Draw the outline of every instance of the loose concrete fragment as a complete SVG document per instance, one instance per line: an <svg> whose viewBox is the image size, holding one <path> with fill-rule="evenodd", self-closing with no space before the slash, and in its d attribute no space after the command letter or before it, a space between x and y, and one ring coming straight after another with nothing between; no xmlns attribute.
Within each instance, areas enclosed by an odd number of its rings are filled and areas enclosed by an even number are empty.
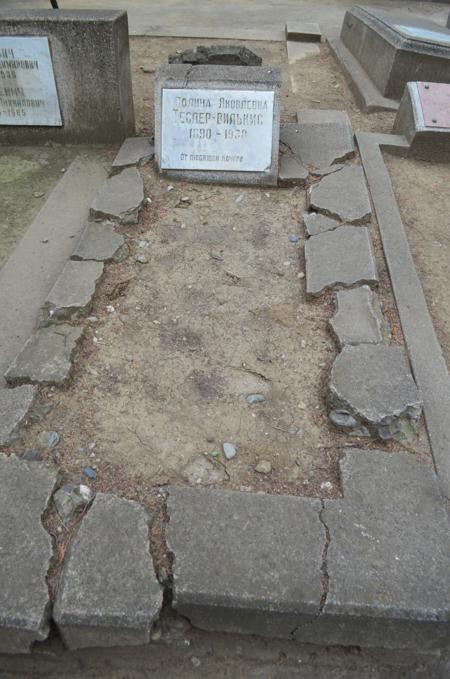
<svg viewBox="0 0 450 679"><path fill-rule="evenodd" d="M311 622L318 613L322 591L320 567L325 539L324 529L319 520L320 501L308 498L255 494L185 487L172 487L169 492L167 537L168 545L174 556L174 607L201 629L289 638L297 626Z"/></svg>
<svg viewBox="0 0 450 679"><path fill-rule="evenodd" d="M92 218L97 219L110 219L115 222L122 223L137 223L140 209L144 201L144 189L142 177L136 168L127 168L118 174L110 178L101 186L92 203L90 213Z"/></svg>
<svg viewBox="0 0 450 679"><path fill-rule="evenodd" d="M374 254L369 229L365 227L342 226L331 231L321 233L308 239L305 244L306 274L306 289L308 295L316 296L320 294L327 288L339 285L348 287L352 285L366 283L370 285L377 284L378 278Z"/></svg>
<svg viewBox="0 0 450 679"><path fill-rule="evenodd" d="M340 463L344 499L326 500L322 517L330 536L326 566L329 579L329 591L323 611L314 628L299 630L297 639L335 645L356 645L381 647L435 649L444 648L448 642L450 611L450 571L449 567L450 541L449 521L436 477L431 467L418 462L409 454L351 449L347 452Z"/></svg>
<svg viewBox="0 0 450 679"><path fill-rule="evenodd" d="M119 250L125 244L125 239L120 234L116 233L112 224L108 222L100 223L89 223L86 227L76 248L71 257L72 260L82 260L105 261L115 258Z"/></svg>
<svg viewBox="0 0 450 679"><path fill-rule="evenodd" d="M65 324L40 329L28 340L5 374L5 378L9 384L31 383L50 384L56 385L64 383L70 376L72 364L72 357L78 342L82 336L84 329L80 327L75 327Z"/></svg>
<svg viewBox="0 0 450 679"><path fill-rule="evenodd" d="M338 340L341 349L346 344L356 345L364 343L375 344L382 342L388 336L377 295L367 286L362 286L354 289L337 292L335 299L337 310L334 316L329 321L330 325Z"/></svg>
<svg viewBox="0 0 450 679"><path fill-rule="evenodd" d="M422 413L422 401L421 396L412 376L407 358L401 347L382 344L362 344L358 346L346 345L335 360L332 369L329 384L329 399L332 409L347 412L359 421L359 426L366 427L372 435L385 440L393 438L401 442L409 442L415 433Z"/></svg>
<svg viewBox="0 0 450 679"><path fill-rule="evenodd" d="M320 233L333 230L340 226L339 222L319 213L313 213L304 213L303 218L305 228L309 236L314 236Z"/></svg>
<svg viewBox="0 0 450 679"><path fill-rule="evenodd" d="M136 166L143 166L153 159L154 155L154 147L149 138L147 137L132 137L126 139L123 143L112 165L113 170L119 170L127 167Z"/></svg>
<svg viewBox="0 0 450 679"><path fill-rule="evenodd" d="M49 595L46 578L52 554L52 541L42 524L42 515L46 509L57 480L57 472L45 463L29 462L0 454L0 572L1 576L0 597L0 653L29 653L32 642L44 640L49 632L48 620Z"/></svg>
<svg viewBox="0 0 450 679"><path fill-rule="evenodd" d="M23 385L12 389L0 389L0 447L4 447L9 445L16 439L18 430L25 420L36 396L36 387L29 385Z"/></svg>
<svg viewBox="0 0 450 679"><path fill-rule="evenodd" d="M67 555L54 609L54 619L68 648L73 649L88 647L108 647L145 644L149 642L151 627L162 606L162 592L155 575L149 548L149 517L145 509L135 502L107 494L98 493L90 510L84 519Z"/></svg>
<svg viewBox="0 0 450 679"><path fill-rule="evenodd" d="M296 157L288 152L280 154L279 165L279 184L284 186L293 185L297 185L303 187L307 185L309 175L308 171Z"/></svg>
<svg viewBox="0 0 450 679"><path fill-rule="evenodd" d="M49 294L41 312L41 327L64 320L74 320L88 315L92 306L92 299L95 293L96 286L103 272L103 263L92 261L75 261L69 260L63 270Z"/></svg>
<svg viewBox="0 0 450 679"><path fill-rule="evenodd" d="M316 23L288 22L286 25L286 40L297 41L306 41L321 42L322 34L319 25Z"/></svg>
<svg viewBox="0 0 450 679"><path fill-rule="evenodd" d="M325 169L334 164L354 156L355 150L352 129L347 114L343 111L312 110L312 111L298 111L298 123L287 123L281 126L280 133L280 145L282 152L290 152L305 167L312 172L322 168Z"/></svg>
<svg viewBox="0 0 450 679"><path fill-rule="evenodd" d="M348 166L337 172L323 178L318 184L314 184L308 191L308 208L317 211L350 224L362 224L371 220L371 208L362 168L358 166Z"/></svg>

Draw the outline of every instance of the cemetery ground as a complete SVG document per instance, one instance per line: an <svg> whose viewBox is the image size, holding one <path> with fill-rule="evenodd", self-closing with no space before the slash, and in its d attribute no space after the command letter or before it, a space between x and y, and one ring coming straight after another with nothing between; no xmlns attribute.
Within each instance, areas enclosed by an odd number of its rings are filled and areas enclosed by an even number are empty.
<svg viewBox="0 0 450 679"><path fill-rule="evenodd" d="M95 492L110 492L138 501L155 513L151 538L161 579L171 566L162 532L165 487L170 484L213 487L250 493L262 492L329 499L342 495L338 460L344 448L382 449L394 455L405 452L424 464L432 465L430 446L423 421L416 438L405 447L397 442L384 443L339 432L329 421L326 402L328 373L339 350L328 323L335 310L332 291L312 300L305 294L304 261L306 190L298 187L259 188L198 184L158 178L151 163L140 168L148 200L137 223L116 228L126 239L130 256L107 264L87 320L85 336L77 352L71 382L65 387L40 387L39 397L21 441L5 452L36 450L41 458L56 461L65 483L86 483ZM305 645L295 654L285 642L271 643L182 630L168 641L170 658L162 645L153 657L155 676L167 676L168 663L173 662L172 676L195 677L201 664L205 676L217 675L226 656L230 677L362 676L377 677L438 676L434 658L357 649L316 651ZM450 361L450 301L447 276L450 241L445 221L450 211L450 167L385 155L414 258L445 358ZM283 43L254 43L249 46L268 64L283 67L282 122L293 122L299 109L314 108L347 110L354 130L390 132L394 113L361 114L325 43L320 46L321 55L288 64ZM227 41L137 38L131 40L137 134L152 136L154 67L167 61L168 54L199 44L223 44ZM404 345L374 214L372 235L380 281L377 291L392 332L391 344ZM49 581L52 590L82 515L65 526L53 508L44 519L58 547ZM41 179L14 186L35 194L45 192L70 159L45 148L51 171L37 174ZM11 202L11 214L19 232L31 214L15 214L18 195ZM42 445L42 431L57 431L61 439L54 448ZM26 152L17 162L19 176L28 163L38 163L41 150L28 159ZM115 669L109 676L146 677L130 665L127 670ZM99 677L104 658L100 653L86 669ZM221 450L225 442L235 445L236 455L228 461ZM89 480L82 472L89 466L97 478ZM182 647L187 637L192 638L192 650ZM247 401L252 395L262 395L254 404ZM74 659L72 677L80 671ZM40 661L30 669L39 673ZM304 674L296 673L303 662Z"/></svg>

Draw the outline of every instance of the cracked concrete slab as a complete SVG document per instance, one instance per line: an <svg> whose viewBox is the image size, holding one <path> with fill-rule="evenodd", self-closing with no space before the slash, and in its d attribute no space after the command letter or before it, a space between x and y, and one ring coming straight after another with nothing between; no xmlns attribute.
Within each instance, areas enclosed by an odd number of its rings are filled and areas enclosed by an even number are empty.
<svg viewBox="0 0 450 679"><path fill-rule="evenodd" d="M70 376L72 365L72 358L78 342L83 334L85 328L61 324L37 330L27 341L6 372L5 379L11 384L35 383L53 385L63 384Z"/></svg>
<svg viewBox="0 0 450 679"><path fill-rule="evenodd" d="M329 400L332 410L330 417L334 423L339 424L334 415L337 411L343 416L346 412L350 419L346 425L344 418L340 424L343 429L364 430L365 435L371 435L386 440L393 438L404 443L410 441L415 435L422 412L422 399L411 372L406 354L401 347L382 344L363 344L356 346L346 345L334 361L329 382Z"/></svg>
<svg viewBox="0 0 450 679"><path fill-rule="evenodd" d="M311 212L313 213L304 213L303 218L305 228L309 236L314 236L324 232L333 230L337 228L341 225L340 222L319 213Z"/></svg>
<svg viewBox="0 0 450 679"><path fill-rule="evenodd" d="M93 219L109 219L118 223L138 223L139 213L144 201L144 189L142 177L136 167L128 168L106 180L100 188L95 196L91 205L90 214Z"/></svg>
<svg viewBox="0 0 450 679"><path fill-rule="evenodd" d="M54 609L54 619L68 648L107 647L145 644L149 642L152 623L158 615L162 605L162 590L156 578L149 545L149 516L146 510L135 502L107 494L98 493L91 508L85 517L67 555Z"/></svg>
<svg viewBox="0 0 450 679"><path fill-rule="evenodd" d="M72 260L96 261L103 262L113 259L125 242L124 237L116 232L112 223L108 222L94 222L87 225L74 252L71 257Z"/></svg>
<svg viewBox="0 0 450 679"><path fill-rule="evenodd" d="M321 233L308 239L305 244L306 276L306 290L308 295L315 296L320 295L325 289L340 285L347 287L362 284L374 285L378 283L378 276L369 227L342 226L331 231Z"/></svg>
<svg viewBox="0 0 450 679"><path fill-rule="evenodd" d="M75 261L69 260L54 285L41 311L41 327L64 320L74 320L88 315L92 306L92 300L98 283L103 273L103 263L94 261Z"/></svg>
<svg viewBox="0 0 450 679"><path fill-rule="evenodd" d="M318 183L311 186L308 192L308 208L350 224L363 224L370 221L371 215L371 206L363 171L361 166L354 165L345 167L339 171L326 176Z"/></svg>
<svg viewBox="0 0 450 679"><path fill-rule="evenodd" d="M315 499L184 487L171 487L169 491L167 541L174 558L174 606L179 613L188 617L194 625L203 629L286 638L291 638L294 629L300 625L310 623L318 614L323 591L321 577L322 554L325 541L325 532L320 520L321 502Z"/></svg>
<svg viewBox="0 0 450 679"><path fill-rule="evenodd" d="M26 420L27 415L34 401L36 394L36 387L31 385L23 385L12 389L0 389L0 447L5 447L11 444L17 437L19 428Z"/></svg>
<svg viewBox="0 0 450 679"><path fill-rule="evenodd" d="M154 146L148 137L132 137L125 139L122 145L112 164L113 171L118 171L124 168L134 166L143 166L152 160L154 156Z"/></svg>
<svg viewBox="0 0 450 679"><path fill-rule="evenodd" d="M409 453L387 453L383 451L350 449L340 462L344 499L325 501L323 519L329 530L330 540L327 557L327 570L329 577L329 590L321 617L309 628L303 628L297 638L301 640L334 644L371 646L390 648L419 648L426 650L447 647L450 615L450 572L449 568L450 536L448 516L435 474L432 468L415 460Z"/></svg>
<svg viewBox="0 0 450 679"><path fill-rule="evenodd" d="M309 174L307 170L297 158L289 152L280 154L279 163L279 173L278 180L280 185L285 186L295 184L303 187L307 185Z"/></svg>
<svg viewBox="0 0 450 679"><path fill-rule="evenodd" d="M335 296L336 312L329 322L341 348L347 344L355 345L368 343L373 344L381 343L388 338L388 332L383 317L378 297L367 285L348 290L338 291Z"/></svg>
<svg viewBox="0 0 450 679"><path fill-rule="evenodd" d="M0 454L0 570L1 576L0 599L0 653L29 653L32 642L44 640L48 636L49 596L46 578L51 559L53 554L51 537L45 530L42 523L42 516L47 507L57 480L56 470L45 463L27 462L14 457Z"/></svg>

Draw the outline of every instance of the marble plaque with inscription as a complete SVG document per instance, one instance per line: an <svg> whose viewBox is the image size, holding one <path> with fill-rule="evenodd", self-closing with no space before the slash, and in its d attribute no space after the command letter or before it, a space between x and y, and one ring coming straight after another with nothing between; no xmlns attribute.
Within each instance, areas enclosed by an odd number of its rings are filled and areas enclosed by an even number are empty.
<svg viewBox="0 0 450 679"><path fill-rule="evenodd" d="M225 89L179 89L163 88L162 93L161 169L219 170L224 171L255 172L264 172L271 166L274 116L274 91Z"/></svg>
<svg viewBox="0 0 450 679"><path fill-rule="evenodd" d="M60 110L48 38L39 36L20 37L16 36L0 36L0 125L19 126L62 126Z"/></svg>

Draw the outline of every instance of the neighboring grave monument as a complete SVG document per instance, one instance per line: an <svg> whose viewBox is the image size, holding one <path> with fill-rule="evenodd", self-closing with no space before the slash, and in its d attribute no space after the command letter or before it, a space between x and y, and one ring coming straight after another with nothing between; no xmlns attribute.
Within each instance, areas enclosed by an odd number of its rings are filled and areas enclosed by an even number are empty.
<svg viewBox="0 0 450 679"><path fill-rule="evenodd" d="M410 145L409 154L413 156L427 161L450 162L450 84L431 82L409 82L406 88L394 123L393 132L405 136Z"/></svg>
<svg viewBox="0 0 450 679"><path fill-rule="evenodd" d="M118 142L134 134L134 117L132 93L127 13L119 11L80 11L44 10L0 11L0 144L41 144L47 141L76 144L105 143Z"/></svg>
<svg viewBox="0 0 450 679"><path fill-rule="evenodd" d="M450 30L422 17L400 14L375 8L356 6L346 12L341 31L341 41L356 59L384 97L396 100L400 99L408 81L418 80L450 83Z"/></svg>
<svg viewBox="0 0 450 679"><path fill-rule="evenodd" d="M281 70L268 67L248 66L198 65L171 64L159 68L156 74L155 95L155 154L157 166L161 174L187 180L245 184L276 185L278 174Z"/></svg>

